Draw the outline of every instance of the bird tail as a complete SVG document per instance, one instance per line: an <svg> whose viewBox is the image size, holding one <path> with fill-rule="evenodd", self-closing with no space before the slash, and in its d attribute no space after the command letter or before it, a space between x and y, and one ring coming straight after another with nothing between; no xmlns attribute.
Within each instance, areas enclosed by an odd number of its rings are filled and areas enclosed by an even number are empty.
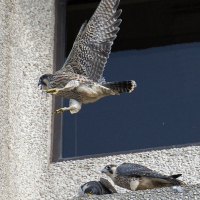
<svg viewBox="0 0 200 200"><path fill-rule="evenodd" d="M186 183L177 179L177 178L181 176L183 174L176 174L174 175L169 176L173 179L173 180L176 185L186 185Z"/></svg>
<svg viewBox="0 0 200 200"><path fill-rule="evenodd" d="M130 80L130 81L114 82L108 82L103 84L103 86L104 86L111 89L112 90L118 94L119 93L121 93L126 92L131 93L137 85L135 81Z"/></svg>
<svg viewBox="0 0 200 200"><path fill-rule="evenodd" d="M156 188L165 187L178 186L182 185L186 185L186 183L182 181L177 179L177 178L181 176L181 174L175 174L177 175L165 176L161 178L153 178L152 180L155 187Z"/></svg>
<svg viewBox="0 0 200 200"><path fill-rule="evenodd" d="M172 175L162 179L160 182L162 182L164 186L168 187L171 186L175 186L186 185L186 183L182 181L177 179L177 178L181 176L183 174L175 174L177 175Z"/></svg>
<svg viewBox="0 0 200 200"><path fill-rule="evenodd" d="M168 180L172 183L171 184L175 186L175 185L178 186L182 185L186 185L186 183L177 179L170 179Z"/></svg>

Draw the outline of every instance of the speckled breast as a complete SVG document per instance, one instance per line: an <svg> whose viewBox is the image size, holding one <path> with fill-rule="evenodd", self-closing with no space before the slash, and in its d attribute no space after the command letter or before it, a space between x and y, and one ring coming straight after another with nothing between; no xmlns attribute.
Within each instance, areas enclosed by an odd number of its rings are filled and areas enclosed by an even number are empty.
<svg viewBox="0 0 200 200"><path fill-rule="evenodd" d="M60 91L55 95L61 97L68 99L74 99L80 102L82 102L82 97L81 93L77 92L77 89L74 89L70 91Z"/></svg>
<svg viewBox="0 0 200 200"><path fill-rule="evenodd" d="M133 179L123 175L120 175L119 174L113 179L115 180L113 180L115 184L121 187L131 190L130 185L131 179Z"/></svg>

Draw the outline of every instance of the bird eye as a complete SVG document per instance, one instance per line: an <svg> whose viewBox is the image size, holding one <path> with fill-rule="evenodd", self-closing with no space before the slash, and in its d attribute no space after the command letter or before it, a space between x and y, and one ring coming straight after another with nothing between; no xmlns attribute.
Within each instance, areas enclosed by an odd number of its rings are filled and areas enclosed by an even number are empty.
<svg viewBox="0 0 200 200"><path fill-rule="evenodd" d="M106 166L106 169L110 169L110 166Z"/></svg>
<svg viewBox="0 0 200 200"><path fill-rule="evenodd" d="M88 192L91 194L94 192L91 190Z"/></svg>

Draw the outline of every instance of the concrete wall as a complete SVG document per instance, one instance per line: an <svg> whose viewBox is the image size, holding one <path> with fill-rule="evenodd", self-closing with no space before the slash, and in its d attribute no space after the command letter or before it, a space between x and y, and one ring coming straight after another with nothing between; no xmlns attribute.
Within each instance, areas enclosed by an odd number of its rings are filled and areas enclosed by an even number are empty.
<svg viewBox="0 0 200 200"><path fill-rule="evenodd" d="M161 150L145 152L141 153L129 154L123 154L115 156L111 156L99 158L94 158L82 160L64 162L51 164L49 170L49 182L53 189L54 195L58 194L62 194L67 196L60 196L63 198L70 197L74 195L77 191L79 186L84 183L93 180L98 180L102 176L100 172L105 165L110 164L121 164L124 162L130 162L144 165L159 172L163 173L167 175L179 173L183 174L180 178L180 180L184 180L188 185L194 185L200 183L200 173L199 175L200 168L199 161L200 163L200 158L199 154L200 150L200 146L192 146L194 147L177 148L165 150ZM117 191L123 193L127 191L116 186ZM147 191L141 191L147 193L151 193L151 189ZM63 190L67 193L69 194L64 194ZM107 178L104 174L103 178ZM109 181L112 180L108 178ZM152 190L152 195L154 192Z"/></svg>
<svg viewBox="0 0 200 200"><path fill-rule="evenodd" d="M0 199L40 199L40 191L46 189L46 183L43 179L48 169L50 157L51 109L51 97L41 94L37 86L37 83L41 74L52 71L53 57L54 31L54 0L0 0L0 67L1 100L0 105L1 110L0 115L0 135L1 139L0 152L1 157L0 160Z"/></svg>
<svg viewBox="0 0 200 200"><path fill-rule="evenodd" d="M132 192L132 191L125 194L121 193L121 194L108 195L100 196L93 196L88 198L88 199L101 200L108 200L106 199L115 200L136 200L134 199L141 200L176 200L189 199L191 200L200 199L199 195L200 195L199 189L200 191L200 185L198 184L199 185L194 185L184 186L181 188L176 189L170 188L164 188L149 190ZM81 198L78 200L82 200L85 198Z"/></svg>
<svg viewBox="0 0 200 200"><path fill-rule="evenodd" d="M55 21L55 0L0 0L0 85L1 83L0 92L0 139L1 143L0 148L0 199L11 200L15 199L20 200L32 200L53 199L60 200L72 198L76 195L79 186L88 181L97 180L101 177L100 170L106 165L110 163L120 164L124 162L130 162L139 163L165 174L176 173L183 173L182 179L190 185L200 183L199 146L188 147L182 148L114 156L56 163L50 164L51 140L51 113L52 99L50 95L41 94L41 92L37 86L38 79L42 74L52 72L53 66L54 25ZM143 200L143 194L151 193L155 193L155 190L148 190L133 194L141 194ZM117 187L120 192L126 192L126 191ZM192 190L192 195L197 189Z"/></svg>

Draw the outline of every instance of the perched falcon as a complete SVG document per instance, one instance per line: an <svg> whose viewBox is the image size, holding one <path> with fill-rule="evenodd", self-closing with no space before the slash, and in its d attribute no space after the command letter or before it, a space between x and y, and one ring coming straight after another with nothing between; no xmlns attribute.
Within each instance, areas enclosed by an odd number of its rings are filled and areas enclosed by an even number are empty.
<svg viewBox="0 0 200 200"><path fill-rule="evenodd" d="M45 92L69 99L69 107L60 108L53 114L62 112L69 110L72 114L78 112L81 108L82 103L92 103L103 97L111 95L118 95L123 92L131 93L136 86L135 81L110 82L106 82L102 75L108 57L111 51L111 47L118 31L122 19L118 19L122 11L123 10L117 10L120 0L102 0L88 23L86 21L81 27L68 57L62 68L53 74L45 74L39 78L38 86L41 85L41 89Z"/></svg>
<svg viewBox="0 0 200 200"><path fill-rule="evenodd" d="M78 192L78 196L81 197L85 197L95 195L99 195L110 194L117 193L116 189L113 187L109 181L103 178L101 178L100 181L91 181L86 183L79 188Z"/></svg>
<svg viewBox="0 0 200 200"><path fill-rule="evenodd" d="M107 165L102 171L102 173L104 173L110 177L116 185L133 191L138 190L152 189L155 188L168 187L178 185L185 185L185 183L176 179L182 174L170 175L172 176L163 175L144 166L137 164L127 163L125 163L118 166L114 165Z"/></svg>

